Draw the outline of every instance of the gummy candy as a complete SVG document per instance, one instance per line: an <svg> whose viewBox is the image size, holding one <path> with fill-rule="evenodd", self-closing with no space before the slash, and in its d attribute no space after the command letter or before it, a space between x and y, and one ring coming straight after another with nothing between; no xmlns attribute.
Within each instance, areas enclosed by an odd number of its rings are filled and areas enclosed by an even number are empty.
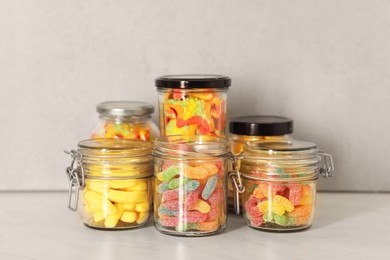
<svg viewBox="0 0 390 260"><path fill-rule="evenodd" d="M294 205L298 205L301 197L302 191L301 185L297 184L298 185L290 185L288 188L288 200Z"/></svg>
<svg viewBox="0 0 390 260"><path fill-rule="evenodd" d="M251 226L260 228L264 225L268 230L268 222L278 226L281 228L293 229L296 227L304 225L308 225L312 215L313 201L312 191L310 185L303 185L296 183L276 183L257 182L256 187L252 190L248 188L247 192L250 194L248 198L244 203L245 215Z"/></svg>
<svg viewBox="0 0 390 260"><path fill-rule="evenodd" d="M214 191L216 187L217 181L218 181L217 176L211 176L207 181L207 182L202 192L202 198L206 200L207 200Z"/></svg>
<svg viewBox="0 0 390 260"><path fill-rule="evenodd" d="M225 103L218 93L210 89L210 93L196 92L186 92L174 89L165 93L165 97L162 110L161 111L160 122L163 135L167 136L172 135L194 135L198 134L205 135L224 136L225 122Z"/></svg>
<svg viewBox="0 0 390 260"><path fill-rule="evenodd" d="M218 184L223 177L216 174L220 171L217 166L210 163L200 165L172 165L163 171L156 174L157 176L156 184L158 193L162 192L155 203L157 211L156 218L156 223L165 229L173 229L178 232L184 232L189 230L196 231L215 231L222 223L222 219L226 218L225 212L222 208L223 196L223 188ZM169 183L175 183L170 185L166 185L169 178Z"/></svg>
<svg viewBox="0 0 390 260"><path fill-rule="evenodd" d="M107 228L130 227L131 225L142 224L149 218L150 201L148 195L148 186L149 180L138 180L134 179L128 180L98 180L88 179L86 182L86 186L83 192L84 206L87 211L88 215L85 216L89 225L94 227Z"/></svg>

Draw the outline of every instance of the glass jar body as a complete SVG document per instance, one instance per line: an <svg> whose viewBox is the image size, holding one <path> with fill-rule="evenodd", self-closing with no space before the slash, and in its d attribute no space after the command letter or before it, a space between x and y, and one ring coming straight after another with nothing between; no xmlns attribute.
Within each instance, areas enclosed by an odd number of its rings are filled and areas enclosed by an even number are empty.
<svg viewBox="0 0 390 260"><path fill-rule="evenodd" d="M152 199L153 165L153 159L151 155L151 143L146 141L125 139L109 139L101 138L81 141L78 145L78 151L72 149L71 154L73 158L72 167L67 169L70 179L70 187L68 207L75 212L78 209L84 224L89 227L101 229L127 229L139 227L147 223L150 214Z"/></svg>
<svg viewBox="0 0 390 260"><path fill-rule="evenodd" d="M229 149L227 141L223 141L225 146L223 153L209 149L212 145L215 149L219 149L221 143L215 143L212 141L191 142L179 141L177 147L173 136L164 139L163 143L158 141L164 138L158 138L155 143L155 146L160 146L154 149L155 174L154 195L154 216L156 228L162 233L170 235L183 236L205 236L215 234L225 229L226 225L226 182L227 178L228 154ZM202 148L206 146L206 150Z"/></svg>
<svg viewBox="0 0 390 260"><path fill-rule="evenodd" d="M245 190L242 197L243 215L248 226L265 231L274 231L279 232L303 230L311 226L315 210L316 184L314 180L310 181L287 182L285 181L261 181L245 178L243 178L243 183Z"/></svg>
<svg viewBox="0 0 390 260"><path fill-rule="evenodd" d="M89 227L103 229L127 229L139 227L147 223L150 213L152 197L151 189L152 187L152 177L147 178L115 179L102 180L90 178L86 179L86 187L81 192L82 199L79 201L79 205L81 218L84 224Z"/></svg>
<svg viewBox="0 0 390 260"><path fill-rule="evenodd" d="M112 116L100 116L98 121L91 132L91 138L110 138L133 139L137 139L147 141L151 141L158 137L160 133L158 128L156 124L151 120L150 116L136 117Z"/></svg>
<svg viewBox="0 0 390 260"><path fill-rule="evenodd" d="M214 88L200 89L193 89L159 88L158 92L161 136L180 135L208 135L220 137L225 137L226 108L227 94L227 89L218 89Z"/></svg>
<svg viewBox="0 0 390 260"><path fill-rule="evenodd" d="M297 140L270 140L264 141L247 142L244 147L244 152L242 155L241 166L236 175L242 183L244 189L240 188L242 195L242 199L241 203L243 210L243 214L248 226L265 231L285 232L302 230L308 228L312 225L313 218L315 211L315 203L317 194L316 189L316 182L319 176L328 177L333 176L334 169L333 162L331 155L318 151L316 144ZM235 208L237 208L237 201L235 201ZM236 182L237 178L231 179Z"/></svg>

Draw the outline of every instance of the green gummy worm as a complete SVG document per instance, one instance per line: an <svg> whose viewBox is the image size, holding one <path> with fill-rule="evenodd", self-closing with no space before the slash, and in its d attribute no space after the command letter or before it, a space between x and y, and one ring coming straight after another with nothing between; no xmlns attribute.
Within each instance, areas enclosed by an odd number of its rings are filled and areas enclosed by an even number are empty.
<svg viewBox="0 0 390 260"><path fill-rule="evenodd" d="M171 190L183 185L189 182L192 179L185 178L187 177L183 177L181 178L177 178L170 180L168 186L170 190L171 188Z"/></svg>

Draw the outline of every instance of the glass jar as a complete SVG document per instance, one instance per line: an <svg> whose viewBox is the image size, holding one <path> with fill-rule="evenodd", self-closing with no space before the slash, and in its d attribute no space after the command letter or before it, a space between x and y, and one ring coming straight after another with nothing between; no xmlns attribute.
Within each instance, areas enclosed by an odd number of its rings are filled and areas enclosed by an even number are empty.
<svg viewBox="0 0 390 260"><path fill-rule="evenodd" d="M109 138L132 139L138 139L147 141L151 141L159 136L159 130L155 123L151 119L151 115L154 111L154 107L148 103L132 101L110 101L97 104L97 111L99 114L99 120L93 129L91 134L91 138Z"/></svg>
<svg viewBox="0 0 390 260"><path fill-rule="evenodd" d="M311 226L315 210L316 190L316 181L319 175L325 177L329 177L333 176L334 168L331 155L318 151L317 144L294 140L276 140L274 141L263 141L249 142L245 144L240 168L239 172L232 174L232 179L237 193L242 191L243 195L242 203L243 205L243 214L248 226L261 230L270 231L294 231L306 229Z"/></svg>
<svg viewBox="0 0 390 260"><path fill-rule="evenodd" d="M226 225L226 190L227 164L230 157L228 141L223 138L208 136L170 136L157 138L154 143L153 155L155 160L154 211L155 226L161 233L180 236L202 236L211 235L225 229Z"/></svg>
<svg viewBox="0 0 390 260"><path fill-rule="evenodd" d="M170 75L160 77L156 79L156 84L159 98L160 126L162 136L179 135L208 135L220 137L225 136L226 107L227 95L227 90L231 83L231 79L225 76L217 75Z"/></svg>
<svg viewBox="0 0 390 260"><path fill-rule="evenodd" d="M101 229L126 229L138 227L147 223L150 213L152 195L153 159L151 155L151 143L146 141L125 139L90 139L79 142L78 149L67 153L71 154L73 160L71 166L67 168L67 173L69 177L69 193L68 208L75 211L80 207L80 213L83 223L89 227ZM82 198L79 201L79 191Z"/></svg>
<svg viewBox="0 0 390 260"><path fill-rule="evenodd" d="M268 116L256 115L254 116L244 116L232 118L229 124L229 138L231 146L231 152L236 156L243 152L244 143L251 141L272 140L287 140L292 139L290 135L293 131L293 121L289 118L277 116ZM228 186L228 201L229 209L232 209L233 205L233 197L234 197L232 184L229 181ZM240 168L240 160L237 160L236 167Z"/></svg>

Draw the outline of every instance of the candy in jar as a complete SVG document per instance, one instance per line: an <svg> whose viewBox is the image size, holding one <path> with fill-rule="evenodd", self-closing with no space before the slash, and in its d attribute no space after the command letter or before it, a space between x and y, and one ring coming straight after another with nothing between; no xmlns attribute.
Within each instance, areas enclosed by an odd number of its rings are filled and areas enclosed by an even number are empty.
<svg viewBox="0 0 390 260"><path fill-rule="evenodd" d="M156 79L156 84L159 96L160 124L161 133L163 136L178 135L207 135L223 137L225 133L227 90L231 83L230 77L218 75L172 75L168 76L163 76Z"/></svg>
<svg viewBox="0 0 390 260"><path fill-rule="evenodd" d="M159 132L158 128L151 119L151 115L154 111L154 107L147 103L135 101L108 101L97 104L97 111L99 114L99 120L93 129L91 134L91 138L109 138L132 139L138 139L147 141L151 141L155 138L159 136Z"/></svg>
<svg viewBox="0 0 390 260"><path fill-rule="evenodd" d="M293 231L305 229L311 226L315 210L316 190L316 181L321 174L324 178L333 176L334 170L333 163L331 155L318 151L317 145L313 143L295 140L276 140L274 141L259 141L249 142L244 145L244 152L242 158L240 170L232 175L232 179L235 184L236 192L242 192L243 214L248 226L261 230L268 231Z"/></svg>
<svg viewBox="0 0 390 260"><path fill-rule="evenodd" d="M153 160L151 156L151 143L146 141L125 139L102 139L90 139L79 142L77 150L73 150L69 152L73 158L71 166L67 168L70 185L68 206L71 210L75 211L79 209L82 220L86 226L101 229L126 229L138 227L146 224L150 214L152 198L152 190Z"/></svg>
<svg viewBox="0 0 390 260"><path fill-rule="evenodd" d="M208 136L198 136L190 138L186 136L170 136L157 138L154 143L153 153L155 160L154 213L155 225L158 230L165 234L183 236L204 236L214 234L225 229L226 225L226 185L227 163L230 155L228 143L226 139Z"/></svg>

